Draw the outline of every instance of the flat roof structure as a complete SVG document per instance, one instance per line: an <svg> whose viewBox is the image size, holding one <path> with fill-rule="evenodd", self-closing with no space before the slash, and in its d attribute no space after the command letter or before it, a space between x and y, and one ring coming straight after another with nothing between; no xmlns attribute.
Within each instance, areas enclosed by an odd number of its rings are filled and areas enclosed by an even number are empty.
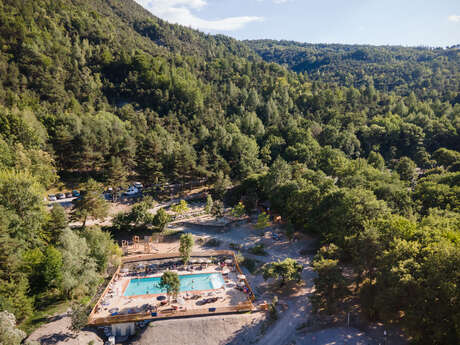
<svg viewBox="0 0 460 345"><path fill-rule="evenodd" d="M122 258L122 263L117 269L108 285L94 307L88 319L88 325L107 325L159 319L209 315L216 314L245 312L254 310L253 302L255 298L254 294L239 266L233 251L222 250L193 253L188 264L184 265L181 260L179 252L160 254L162 253L134 255ZM221 274L224 280L222 285L214 289L187 291L180 292L177 299L171 299L170 303L166 293L152 293L128 296L125 292L132 279L153 278L159 278L167 269L177 272L179 276L194 274Z"/></svg>

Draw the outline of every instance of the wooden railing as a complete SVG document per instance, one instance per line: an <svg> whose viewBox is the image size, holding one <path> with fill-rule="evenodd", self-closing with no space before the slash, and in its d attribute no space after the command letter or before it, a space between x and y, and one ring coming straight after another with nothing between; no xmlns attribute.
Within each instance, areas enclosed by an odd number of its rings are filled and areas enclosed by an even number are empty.
<svg viewBox="0 0 460 345"><path fill-rule="evenodd" d="M97 308L99 305L102 299L103 299L112 283L120 271L121 267L121 265L119 265L117 269L113 275L110 281L107 285L105 289L97 301L92 310L88 318L88 323L91 323L92 318L93 318Z"/></svg>
<svg viewBox="0 0 460 345"><path fill-rule="evenodd" d="M249 283L245 277L244 281L246 286L250 292L250 296L249 298L251 302L254 302L255 299L255 295ZM237 271L241 274L243 274L242 270L240 269L238 261L233 251L232 253L231 251L233 258Z"/></svg>
<svg viewBox="0 0 460 345"><path fill-rule="evenodd" d="M181 256L179 252L173 252L169 253L144 254L142 254L122 257L122 263L125 263L139 261L144 261L156 259L180 258ZM225 250L208 250L205 252L192 252L190 257L211 257L221 255L229 255L234 257L233 251Z"/></svg>
<svg viewBox="0 0 460 345"><path fill-rule="evenodd" d="M103 317L92 317L88 323L92 325L101 325L118 323L137 322L145 320L152 320L169 318L173 318L216 314L235 313L251 311L255 308L254 307L251 302L244 302L246 303L241 303L235 306L223 307L212 307L204 309L204 308L188 310L171 310L167 312L159 311L153 314L149 312L123 315L118 315Z"/></svg>

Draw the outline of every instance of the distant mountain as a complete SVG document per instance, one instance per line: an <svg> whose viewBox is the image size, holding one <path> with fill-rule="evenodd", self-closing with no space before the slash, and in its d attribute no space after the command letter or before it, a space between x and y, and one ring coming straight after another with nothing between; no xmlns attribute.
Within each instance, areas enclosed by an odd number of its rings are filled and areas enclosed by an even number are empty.
<svg viewBox="0 0 460 345"><path fill-rule="evenodd" d="M447 49L438 48L416 47L386 46L356 45L330 44L311 44L288 41L262 40L244 41L257 52L264 60L285 65L296 72L305 73L312 79L347 86L359 87L373 83L376 89L383 91L392 91L402 95L408 95L412 90L419 96L424 98L439 94L442 98L451 100L456 97L460 86L460 53L455 46Z"/></svg>

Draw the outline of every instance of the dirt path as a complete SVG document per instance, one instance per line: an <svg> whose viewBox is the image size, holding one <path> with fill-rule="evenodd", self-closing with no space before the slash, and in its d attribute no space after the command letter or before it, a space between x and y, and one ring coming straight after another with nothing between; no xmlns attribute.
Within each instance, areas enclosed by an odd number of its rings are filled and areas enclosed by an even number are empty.
<svg viewBox="0 0 460 345"><path fill-rule="evenodd" d="M43 345L85 345L93 341L93 345L103 345L104 343L94 332L88 331L73 332L69 328L71 324L70 318L65 312L64 314L60 314L50 318L50 322L42 326L30 334L27 340L36 341L38 344Z"/></svg>

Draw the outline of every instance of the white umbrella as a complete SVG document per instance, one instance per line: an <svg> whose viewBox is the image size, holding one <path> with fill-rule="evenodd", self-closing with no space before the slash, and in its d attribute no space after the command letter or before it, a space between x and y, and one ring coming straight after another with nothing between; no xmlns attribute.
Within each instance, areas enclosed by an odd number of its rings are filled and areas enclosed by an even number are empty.
<svg viewBox="0 0 460 345"><path fill-rule="evenodd" d="M120 272L125 273L129 272L129 269L128 268L124 268L120 270Z"/></svg>
<svg viewBox="0 0 460 345"><path fill-rule="evenodd" d="M177 297L177 303L180 305L185 305L185 300L181 297Z"/></svg>
<svg viewBox="0 0 460 345"><path fill-rule="evenodd" d="M223 273L224 275L229 273L230 272L228 268L224 268L222 271L222 275Z"/></svg>
<svg viewBox="0 0 460 345"><path fill-rule="evenodd" d="M241 274L236 277L241 280L247 279L245 278L247 277L243 274Z"/></svg>
<svg viewBox="0 0 460 345"><path fill-rule="evenodd" d="M208 264L212 263L213 262L209 259L204 259L204 262Z"/></svg>
<svg viewBox="0 0 460 345"><path fill-rule="evenodd" d="M226 259L225 262L227 264L231 264L234 262L230 259Z"/></svg>
<svg viewBox="0 0 460 345"><path fill-rule="evenodd" d="M245 286L245 282L244 281L240 281L236 284L241 287Z"/></svg>
<svg viewBox="0 0 460 345"><path fill-rule="evenodd" d="M198 262L197 259L192 259L188 261L191 263L197 263Z"/></svg>

